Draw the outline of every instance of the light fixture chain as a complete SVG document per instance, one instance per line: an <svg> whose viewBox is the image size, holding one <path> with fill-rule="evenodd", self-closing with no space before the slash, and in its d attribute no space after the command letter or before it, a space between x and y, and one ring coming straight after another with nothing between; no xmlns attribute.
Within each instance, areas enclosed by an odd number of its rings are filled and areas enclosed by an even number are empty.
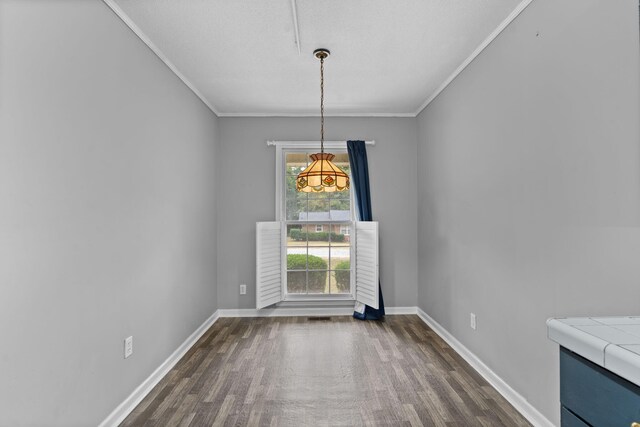
<svg viewBox="0 0 640 427"><path fill-rule="evenodd" d="M324 145L323 147L324 139L324 57L321 57L320 61L321 67L320 66L321 82L320 86L321 90L321 104L320 108L321 116L321 153L324 153Z"/></svg>

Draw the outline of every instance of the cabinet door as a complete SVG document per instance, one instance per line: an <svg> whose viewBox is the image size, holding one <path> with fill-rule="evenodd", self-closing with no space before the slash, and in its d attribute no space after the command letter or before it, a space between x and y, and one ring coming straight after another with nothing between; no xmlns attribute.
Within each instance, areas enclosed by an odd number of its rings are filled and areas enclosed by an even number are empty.
<svg viewBox="0 0 640 427"><path fill-rule="evenodd" d="M569 409L587 423L595 427L621 426L625 427L629 426L634 422L640 422L640 387L624 379L564 348L561 348L560 359L560 394L562 406Z"/></svg>
<svg viewBox="0 0 640 427"><path fill-rule="evenodd" d="M561 427L591 427L576 416L564 407L561 407Z"/></svg>

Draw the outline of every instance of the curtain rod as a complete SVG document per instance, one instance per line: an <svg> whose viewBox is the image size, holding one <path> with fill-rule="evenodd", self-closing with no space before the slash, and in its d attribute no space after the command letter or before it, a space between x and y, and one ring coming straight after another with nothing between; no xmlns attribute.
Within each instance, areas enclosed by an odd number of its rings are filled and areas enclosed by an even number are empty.
<svg viewBox="0 0 640 427"><path fill-rule="evenodd" d="M266 142L267 146L273 146L293 144L318 144L320 143L319 139L318 141L283 141L267 140ZM325 144L329 144L346 143L346 140L342 141L325 141L324 140ZM375 145L375 140L371 140L369 141L365 141L365 145Z"/></svg>

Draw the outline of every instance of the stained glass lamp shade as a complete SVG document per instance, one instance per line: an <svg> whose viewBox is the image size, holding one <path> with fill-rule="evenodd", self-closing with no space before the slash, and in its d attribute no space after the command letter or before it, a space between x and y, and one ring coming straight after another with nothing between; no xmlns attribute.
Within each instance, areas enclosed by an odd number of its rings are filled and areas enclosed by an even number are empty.
<svg viewBox="0 0 640 427"><path fill-rule="evenodd" d="M296 187L298 191L305 192L332 192L349 190L349 176L341 169L332 162L335 156L330 153L317 153L310 155L312 163L302 172L298 176L296 182Z"/></svg>

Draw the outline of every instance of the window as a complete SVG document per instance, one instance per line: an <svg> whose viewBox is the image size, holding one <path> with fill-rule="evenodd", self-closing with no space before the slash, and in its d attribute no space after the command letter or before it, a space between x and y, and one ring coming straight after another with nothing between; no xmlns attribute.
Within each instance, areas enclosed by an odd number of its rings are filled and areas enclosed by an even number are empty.
<svg viewBox="0 0 640 427"><path fill-rule="evenodd" d="M352 299L375 308L378 308L378 223L353 221L353 204L350 192L324 193L298 193L295 188L296 175L307 166L310 153L317 153L318 143L296 142L291 143L275 142L268 145L276 145L276 221L256 222L256 308L261 309L286 300L319 300ZM349 166L345 143L325 143L325 147L337 156L333 161L348 172Z"/></svg>
<svg viewBox="0 0 640 427"><path fill-rule="evenodd" d="M296 176L309 165L311 155L318 149L307 149L281 148L281 162L283 181L280 189L281 217L286 228L286 235L282 246L287 258L281 262L286 263L285 285L285 298L323 297L348 296L353 294L351 283L351 243L348 235L343 232L349 229L353 217L350 191L330 193L301 193L296 190ZM349 174L349 164L348 155L345 147L340 149L330 148L335 157L333 162Z"/></svg>

